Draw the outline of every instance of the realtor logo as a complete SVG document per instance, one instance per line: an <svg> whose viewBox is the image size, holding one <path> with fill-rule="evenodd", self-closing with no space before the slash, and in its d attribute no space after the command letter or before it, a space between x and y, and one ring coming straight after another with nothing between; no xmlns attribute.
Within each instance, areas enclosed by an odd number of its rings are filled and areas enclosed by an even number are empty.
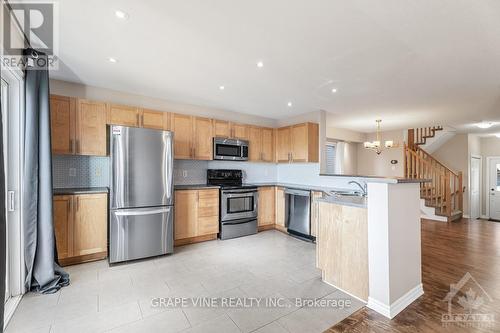
<svg viewBox="0 0 500 333"><path fill-rule="evenodd" d="M489 327L493 325L494 321L494 313L485 313L484 306L494 301L475 279L474 279L470 273L466 273L458 283L450 285L450 290L443 301L448 302L448 313L442 315L442 325L447 326L456 325L462 327Z"/></svg>
<svg viewBox="0 0 500 333"><path fill-rule="evenodd" d="M35 49L44 53L48 57L36 57L34 67L44 68L48 65L52 69L57 69L56 56L58 53L58 6L56 2L33 0L35 1L9 1L10 10L5 9L3 5L1 9L2 19L2 37L4 53L2 60L2 66L13 68L22 68L26 65L23 56L23 50L30 46Z"/></svg>

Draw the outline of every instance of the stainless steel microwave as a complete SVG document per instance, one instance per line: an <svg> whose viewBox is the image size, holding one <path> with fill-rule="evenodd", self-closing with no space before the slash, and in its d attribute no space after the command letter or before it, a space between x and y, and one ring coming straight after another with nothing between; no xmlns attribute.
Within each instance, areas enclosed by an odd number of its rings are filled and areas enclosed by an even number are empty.
<svg viewBox="0 0 500 333"><path fill-rule="evenodd" d="M248 153L249 145L248 141L235 139L217 138L213 138L213 160L223 160L244 161L248 161Z"/></svg>

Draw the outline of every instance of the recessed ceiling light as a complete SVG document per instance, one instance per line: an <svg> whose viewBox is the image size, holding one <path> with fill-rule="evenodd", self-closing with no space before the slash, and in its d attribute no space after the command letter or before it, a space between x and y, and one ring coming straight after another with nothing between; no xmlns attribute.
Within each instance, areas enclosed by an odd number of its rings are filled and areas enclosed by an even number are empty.
<svg viewBox="0 0 500 333"><path fill-rule="evenodd" d="M116 58L110 57L109 56L108 61L112 63L117 63L118 61Z"/></svg>
<svg viewBox="0 0 500 333"><path fill-rule="evenodd" d="M287 105L288 107L292 107L293 105L293 103L292 102L288 102Z"/></svg>
<svg viewBox="0 0 500 333"><path fill-rule="evenodd" d="M257 66L258 68L262 68L264 65L262 61L258 61L260 62L257 62Z"/></svg>
<svg viewBox="0 0 500 333"><path fill-rule="evenodd" d="M482 129L487 129L493 126L493 123L491 122L483 122L485 121L478 123L477 122L476 126Z"/></svg>
<svg viewBox="0 0 500 333"><path fill-rule="evenodd" d="M222 85L220 86L219 87L220 90L224 90L225 88L226 87Z"/></svg>
<svg viewBox="0 0 500 333"><path fill-rule="evenodd" d="M115 12L115 16L120 19L125 20L129 18L129 15L125 12L120 10L116 10Z"/></svg>
<svg viewBox="0 0 500 333"><path fill-rule="evenodd" d="M332 90L332 93L336 93L337 92L337 88L332 88L331 92Z"/></svg>

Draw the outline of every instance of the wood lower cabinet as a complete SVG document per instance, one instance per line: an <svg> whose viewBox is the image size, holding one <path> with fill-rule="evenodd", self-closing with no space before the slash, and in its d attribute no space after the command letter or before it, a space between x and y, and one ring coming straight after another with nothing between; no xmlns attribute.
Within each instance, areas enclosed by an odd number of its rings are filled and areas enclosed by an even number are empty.
<svg viewBox="0 0 500 333"><path fill-rule="evenodd" d="M319 202L316 200L323 197L323 192L315 191L311 191L311 207L310 211L311 217L311 236L316 237L317 237L317 233L319 226Z"/></svg>
<svg viewBox="0 0 500 333"><path fill-rule="evenodd" d="M62 265L74 264L92 260L102 259L107 257L107 223L108 219L107 204L107 193L98 193L96 194L60 195L55 195L53 199L53 212L57 251L59 260Z"/></svg>
<svg viewBox="0 0 500 333"><path fill-rule="evenodd" d="M268 187L259 187L258 192L258 225L261 229L266 226L274 226L276 220L275 199L275 187L270 186Z"/></svg>
<svg viewBox="0 0 500 333"><path fill-rule="evenodd" d="M319 202L319 223L316 254L317 256L317 267L321 269L324 281L362 300L366 301L368 297L368 236L367 209L324 202Z"/></svg>
<svg viewBox="0 0 500 333"><path fill-rule="evenodd" d="M278 163L307 162L319 162L319 125L314 123L304 123L276 129L276 159Z"/></svg>
<svg viewBox="0 0 500 333"><path fill-rule="evenodd" d="M175 190L175 208L174 237L176 246L207 240L216 239L219 231L219 189L201 189L199 190Z"/></svg>
<svg viewBox="0 0 500 333"><path fill-rule="evenodd" d="M285 225L285 189L281 187L277 187L276 190L275 196L276 218L276 223L277 229L284 230L286 230Z"/></svg>

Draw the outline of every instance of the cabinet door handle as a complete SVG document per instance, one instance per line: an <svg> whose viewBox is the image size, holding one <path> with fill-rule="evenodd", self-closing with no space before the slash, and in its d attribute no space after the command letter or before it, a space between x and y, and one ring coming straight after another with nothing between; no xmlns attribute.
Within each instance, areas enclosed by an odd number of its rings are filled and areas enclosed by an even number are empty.
<svg viewBox="0 0 500 333"><path fill-rule="evenodd" d="M74 144L75 144L73 139L70 139L70 153L74 154L75 153L75 149Z"/></svg>
<svg viewBox="0 0 500 333"><path fill-rule="evenodd" d="M79 200L79 196L77 196L76 199L76 211L79 211L79 205L80 207Z"/></svg>
<svg viewBox="0 0 500 333"><path fill-rule="evenodd" d="M140 126L143 127L144 125L144 115L141 115L141 122Z"/></svg>
<svg viewBox="0 0 500 333"><path fill-rule="evenodd" d="M76 140L76 144L75 142L76 148L76 153L80 153L80 140Z"/></svg>
<svg viewBox="0 0 500 333"><path fill-rule="evenodd" d="M136 126L138 126L139 128L140 124L140 116L137 112L136 117Z"/></svg>

